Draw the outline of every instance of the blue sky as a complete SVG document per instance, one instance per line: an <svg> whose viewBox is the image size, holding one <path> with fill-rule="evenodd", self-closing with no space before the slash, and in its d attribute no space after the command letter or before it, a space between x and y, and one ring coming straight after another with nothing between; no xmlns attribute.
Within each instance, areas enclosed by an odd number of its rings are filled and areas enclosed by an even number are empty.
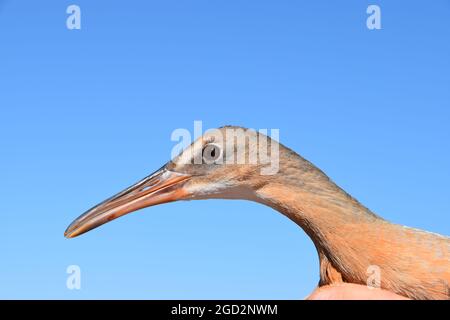
<svg viewBox="0 0 450 320"><path fill-rule="evenodd" d="M0 298L78 299L82 298L215 299L299 299L305 297L318 282L318 262L313 244L298 226L272 209L250 202L213 200L174 203L142 210L73 240L62 237L66 226L83 211L155 170L170 158L172 131L177 128L193 129L193 120L202 120L205 129L230 124L256 128L280 128L280 141L316 164L342 187L375 212L391 221L450 236L450 125L450 4L447 0L425 1L276 1L26 1L0 1L0 212L2 231L0 235ZM82 30L66 29L66 6L76 3L82 11ZM382 30L366 29L367 5L379 4L382 14ZM81 267L81 290L66 289L66 267L75 264Z"/></svg>

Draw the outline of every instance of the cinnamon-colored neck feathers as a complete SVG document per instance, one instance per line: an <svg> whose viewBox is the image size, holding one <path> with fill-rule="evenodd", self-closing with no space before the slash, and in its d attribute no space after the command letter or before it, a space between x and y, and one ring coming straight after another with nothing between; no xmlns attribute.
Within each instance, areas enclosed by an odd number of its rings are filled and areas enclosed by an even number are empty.
<svg viewBox="0 0 450 320"><path fill-rule="evenodd" d="M324 173L296 154L288 150L287 155L281 159L280 172L256 191L258 201L272 207L285 215L302 227L313 241L318 251L320 262L320 285L342 282L365 284L372 281L370 277L377 277L382 288L413 299L448 299L450 291L450 239L439 235L390 223L377 216L346 193L330 180Z"/></svg>

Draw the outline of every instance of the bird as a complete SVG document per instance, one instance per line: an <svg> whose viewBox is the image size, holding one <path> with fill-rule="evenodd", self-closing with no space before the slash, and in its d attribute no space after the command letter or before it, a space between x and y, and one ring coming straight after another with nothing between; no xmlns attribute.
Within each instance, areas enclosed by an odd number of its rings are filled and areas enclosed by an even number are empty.
<svg viewBox="0 0 450 320"><path fill-rule="evenodd" d="M68 238L73 238L119 217L146 207L181 200L222 199L237 199L253 201L270 207L284 215L303 229L316 248L319 262L319 277L317 290L338 285L368 285L369 270L376 270L380 276L377 285L379 289L410 299L450 299L450 238L445 236L389 222L373 212L341 188L321 170L298 154L263 132L238 126L224 126L209 130L156 171L129 187L88 210L69 225L64 234ZM278 161L276 171L267 173L269 155Z"/></svg>

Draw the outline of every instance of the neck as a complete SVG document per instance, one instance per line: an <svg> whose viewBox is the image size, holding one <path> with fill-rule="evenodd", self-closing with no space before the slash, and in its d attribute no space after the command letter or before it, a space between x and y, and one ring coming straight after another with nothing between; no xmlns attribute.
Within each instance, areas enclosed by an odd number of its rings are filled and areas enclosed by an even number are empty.
<svg viewBox="0 0 450 320"><path fill-rule="evenodd" d="M316 176L314 183L305 184L305 180L301 178L301 183L292 179L275 180L258 190L258 195L262 202L287 216L302 228L312 240L318 252L320 261L320 285L348 281L345 270L350 268L353 272L355 267L349 268L347 263L362 265L351 260L359 255L354 256L352 250L358 251L367 245L366 240L367 232L375 225L383 224L383 220L372 213L366 208L348 195L323 175L318 175L319 171L308 173ZM366 230L363 235L362 230Z"/></svg>
<svg viewBox="0 0 450 320"><path fill-rule="evenodd" d="M380 287L414 298L429 298L429 290L436 291L437 297L446 296L448 288L445 284L438 288L424 290L420 277L428 277L430 269L419 265L412 267L408 256L415 256L419 259L430 260L428 247L423 247L423 242L433 243L443 241L448 245L448 238L438 239L432 234L392 224L377 216L333 183L325 174L301 157L295 156L285 161L286 166L266 184L257 190L258 201L263 203L282 213L301 226L313 241L317 249L320 261L320 285L342 282L365 284L371 281L371 273L375 273L379 270L384 274ZM448 279L449 275L447 271L436 276ZM443 267L449 269L448 261L443 263ZM448 249L443 251L448 259ZM373 274L374 278L376 286L376 274Z"/></svg>

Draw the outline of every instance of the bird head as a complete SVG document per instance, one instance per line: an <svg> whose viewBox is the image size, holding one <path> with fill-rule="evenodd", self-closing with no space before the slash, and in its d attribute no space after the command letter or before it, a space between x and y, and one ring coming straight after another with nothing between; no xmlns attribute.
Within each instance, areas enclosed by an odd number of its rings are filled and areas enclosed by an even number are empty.
<svg viewBox="0 0 450 320"><path fill-rule="evenodd" d="M255 200L255 189L267 183L272 175L277 174L279 158L279 144L265 135L253 130L228 126L217 129L209 130L161 168L138 182L95 206L73 221L65 232L65 236L69 238L75 237L119 217L143 208L160 204L181 200L208 199L240 199Z"/></svg>

